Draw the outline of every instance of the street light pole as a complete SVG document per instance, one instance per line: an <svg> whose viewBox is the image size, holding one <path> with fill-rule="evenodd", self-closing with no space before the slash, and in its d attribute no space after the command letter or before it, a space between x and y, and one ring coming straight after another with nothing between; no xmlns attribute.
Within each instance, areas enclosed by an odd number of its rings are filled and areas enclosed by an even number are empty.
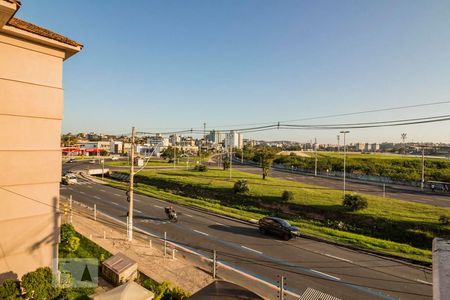
<svg viewBox="0 0 450 300"><path fill-rule="evenodd" d="M132 127L132 134L131 147L130 156L131 160L130 169L130 174L129 187L128 194L129 200L128 221L128 231L127 229L128 237L128 241L132 241L133 237L133 209L134 177L134 154L135 132L135 127Z"/></svg>
<svg viewBox="0 0 450 300"><path fill-rule="evenodd" d="M344 136L343 142L344 144L344 162L343 179L343 188L344 196L345 198L346 190L346 153L347 149L346 142L346 134L350 132L348 131L340 131Z"/></svg>
<svg viewBox="0 0 450 300"><path fill-rule="evenodd" d="M424 162L424 148L426 147L422 146L422 167L421 182L421 189L423 192L424 188L424 174L425 172L424 167L425 169Z"/></svg>
<svg viewBox="0 0 450 300"><path fill-rule="evenodd" d="M314 174L316 174L313 176L317 176L317 167L318 163L317 152L317 140L315 137L315 172Z"/></svg>

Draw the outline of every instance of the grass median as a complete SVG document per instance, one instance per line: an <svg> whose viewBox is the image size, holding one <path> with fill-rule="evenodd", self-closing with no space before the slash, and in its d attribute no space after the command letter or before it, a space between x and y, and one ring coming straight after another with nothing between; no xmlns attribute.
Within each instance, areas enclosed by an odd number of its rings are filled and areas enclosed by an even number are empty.
<svg viewBox="0 0 450 300"><path fill-rule="evenodd" d="M137 174L135 178L137 192L154 197L186 205L202 208L241 219L257 219L266 215L276 215L284 218L301 228L302 233L313 236L358 247L425 262L431 262L431 243L434 236L450 237L450 225L439 223L439 216L450 216L450 209L370 195L365 195L369 204L367 209L355 212L349 211L342 206L342 191L280 179L270 178L263 180L257 175L233 170L233 178L228 180L229 172L211 168L207 173L190 170L145 170ZM242 194L233 193L233 184L240 179L246 179L250 188L249 192ZM293 200L283 201L280 195L286 190L293 192ZM109 180L110 185L125 189L127 184Z"/></svg>

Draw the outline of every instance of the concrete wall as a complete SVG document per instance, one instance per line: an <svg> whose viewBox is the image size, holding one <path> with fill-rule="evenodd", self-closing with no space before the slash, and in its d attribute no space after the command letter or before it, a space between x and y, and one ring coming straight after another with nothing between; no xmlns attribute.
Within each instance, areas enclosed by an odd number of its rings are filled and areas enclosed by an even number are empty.
<svg viewBox="0 0 450 300"><path fill-rule="evenodd" d="M0 278L20 276L41 266L52 266L52 261L57 255L59 219L57 212L61 171L61 162L60 139L63 104L62 74L65 51L15 37L4 32L0 32L0 237Z"/></svg>

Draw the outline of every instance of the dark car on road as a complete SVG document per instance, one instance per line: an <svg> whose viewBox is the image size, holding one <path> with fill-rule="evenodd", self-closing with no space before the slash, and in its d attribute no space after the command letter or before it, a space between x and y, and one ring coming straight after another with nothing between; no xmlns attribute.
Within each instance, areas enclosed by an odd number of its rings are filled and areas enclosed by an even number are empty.
<svg viewBox="0 0 450 300"><path fill-rule="evenodd" d="M271 234L276 235L286 240L299 236L299 229L296 227L291 225L285 220L280 218L274 217L265 217L260 219L258 223L259 225L259 229L262 234Z"/></svg>

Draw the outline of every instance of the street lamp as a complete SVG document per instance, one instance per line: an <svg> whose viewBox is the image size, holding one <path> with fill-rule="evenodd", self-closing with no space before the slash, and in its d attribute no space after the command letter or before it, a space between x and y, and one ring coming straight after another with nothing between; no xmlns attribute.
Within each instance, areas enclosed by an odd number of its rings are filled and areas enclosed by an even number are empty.
<svg viewBox="0 0 450 300"><path fill-rule="evenodd" d="M340 131L341 134L343 134L343 144L344 150L344 162L343 179L343 186L344 196L345 198L346 188L346 152L347 148L346 143L346 134L350 132L348 131Z"/></svg>

